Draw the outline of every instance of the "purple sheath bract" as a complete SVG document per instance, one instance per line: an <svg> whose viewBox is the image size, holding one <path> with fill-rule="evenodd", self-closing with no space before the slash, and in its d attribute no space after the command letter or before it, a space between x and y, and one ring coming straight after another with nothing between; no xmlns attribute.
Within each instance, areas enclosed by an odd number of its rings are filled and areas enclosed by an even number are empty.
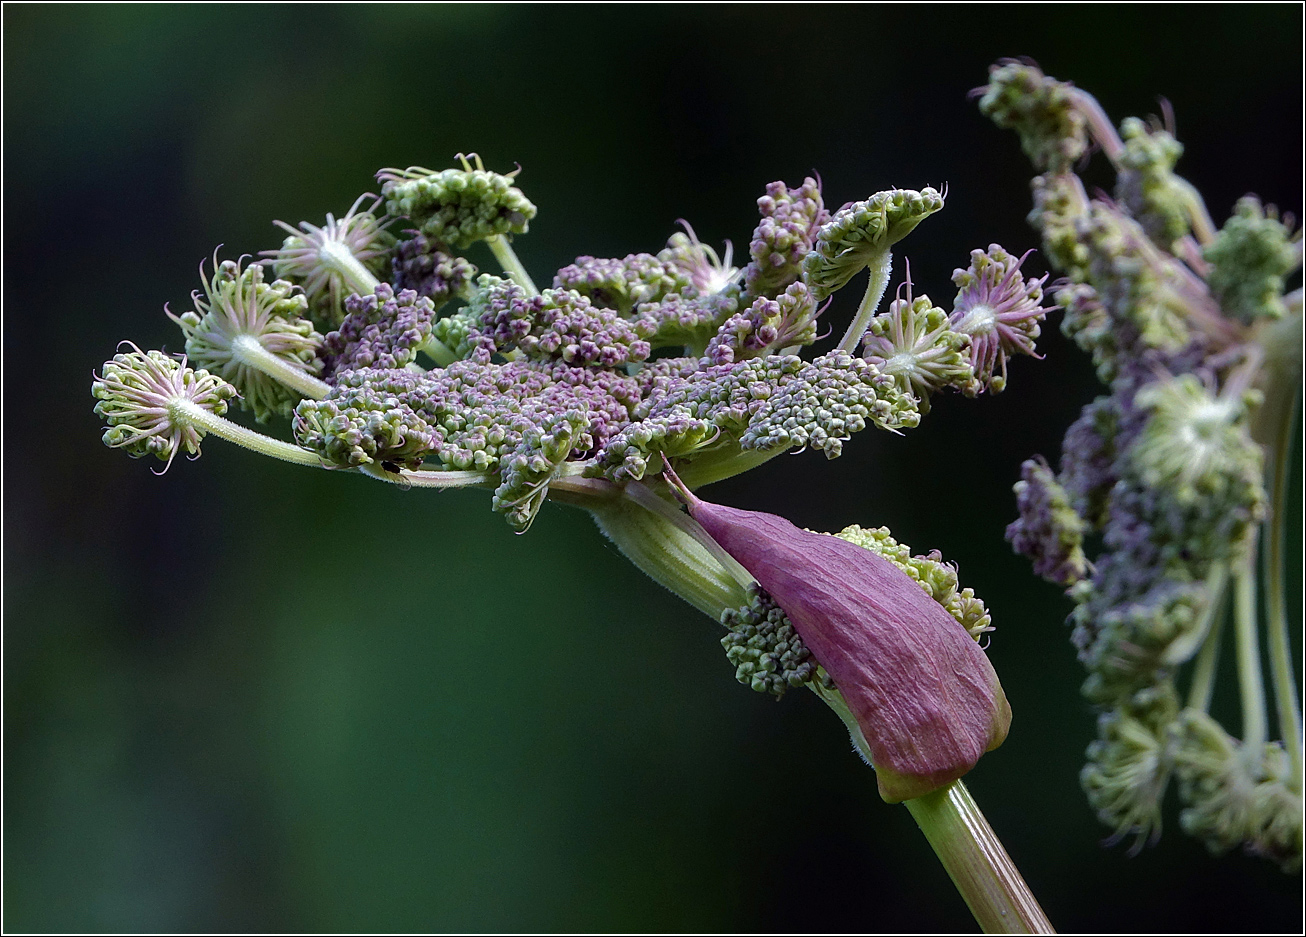
<svg viewBox="0 0 1306 937"><path fill-rule="evenodd" d="M813 655L833 679L868 742L881 796L889 803L919 797L968 773L983 753L997 747L1007 737L1011 710L991 662L966 630L903 571L871 551L832 536L804 531L779 516L730 508L690 498L690 511L708 533L762 585L785 611Z"/></svg>

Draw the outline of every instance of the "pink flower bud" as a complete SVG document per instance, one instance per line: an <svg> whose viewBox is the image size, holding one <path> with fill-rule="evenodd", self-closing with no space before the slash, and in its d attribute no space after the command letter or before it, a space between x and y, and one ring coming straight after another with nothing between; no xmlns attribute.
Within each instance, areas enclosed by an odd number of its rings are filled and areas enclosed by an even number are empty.
<svg viewBox="0 0 1306 937"><path fill-rule="evenodd" d="M712 504L688 495L690 511L712 537L766 589L786 613L811 652L835 682L868 743L881 797L890 803L921 796L966 774L983 754L1004 742L1010 722L1010 708L992 665L965 628L897 567L869 550L832 536L803 531L782 517Z"/></svg>

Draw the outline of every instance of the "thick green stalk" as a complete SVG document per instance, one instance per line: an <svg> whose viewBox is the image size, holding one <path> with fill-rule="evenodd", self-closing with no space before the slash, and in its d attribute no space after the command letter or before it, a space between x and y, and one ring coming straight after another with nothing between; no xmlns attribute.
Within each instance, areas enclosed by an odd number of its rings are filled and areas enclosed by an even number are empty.
<svg viewBox="0 0 1306 937"><path fill-rule="evenodd" d="M352 252L346 245L334 240L326 240L318 250L318 257L325 266L340 276L348 291L364 296L372 294L380 282Z"/></svg>
<svg viewBox="0 0 1306 937"><path fill-rule="evenodd" d="M852 354L864 335L886 291L892 271L892 253L888 250L884 250L881 255L872 260L869 266L870 276L865 293L852 322L838 344L837 348Z"/></svg>
<svg viewBox="0 0 1306 937"><path fill-rule="evenodd" d="M904 802L944 866L956 887L985 933L1056 933L1048 919L998 838L960 779L930 794Z"/></svg>
<svg viewBox="0 0 1306 937"><path fill-rule="evenodd" d="M280 357L266 350L255 336L241 333L231 341L232 356L240 363L264 373L305 397L316 399L323 399L331 391L331 386L302 370L293 366Z"/></svg>
<svg viewBox="0 0 1306 937"><path fill-rule="evenodd" d="M930 794L904 802L979 924L985 933L1055 933L1040 905L961 780L956 780ZM837 689L829 689L814 681L808 685L840 718L849 730L854 747L868 765L872 764L864 735Z"/></svg>
<svg viewBox="0 0 1306 937"><path fill-rule="evenodd" d="M175 398L167 404L172 421L181 424L189 424L211 434L261 454L292 463L322 468L326 468L317 453L254 431L216 415L187 399Z"/></svg>
<svg viewBox="0 0 1306 937"><path fill-rule="evenodd" d="M596 502L587 505L600 529L639 569L713 619L718 621L725 610L744 606L748 600L745 587L694 537L660 513L655 513L623 496L606 503ZM550 489L561 489L564 494L568 486L555 485Z"/></svg>
<svg viewBox="0 0 1306 937"><path fill-rule="evenodd" d="M494 235L485 240L499 264L512 280L525 289L531 297L539 295L539 291L528 273L511 247L506 237L502 235Z"/></svg>

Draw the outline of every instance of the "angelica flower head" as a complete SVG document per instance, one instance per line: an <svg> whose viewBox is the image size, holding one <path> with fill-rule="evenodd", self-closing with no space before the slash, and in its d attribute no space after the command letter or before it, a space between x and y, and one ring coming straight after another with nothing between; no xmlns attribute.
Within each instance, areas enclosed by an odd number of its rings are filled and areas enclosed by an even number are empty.
<svg viewBox="0 0 1306 937"><path fill-rule="evenodd" d="M986 251L972 250L970 267L953 271L953 283L959 287L950 317L951 328L970 337L970 358L976 379L994 393L1001 392L1006 386L1008 355L1021 354L1037 357L1035 342L1040 333L1039 324L1051 309L1042 306L1042 286L1048 275L1036 279L1023 277L1019 270L1032 250L1017 259L995 243Z"/></svg>
<svg viewBox="0 0 1306 937"><path fill-rule="evenodd" d="M713 248L700 242L688 221L680 218L679 222L686 231L673 234L669 239L666 247L658 255L659 260L681 271L688 276L691 285L700 295L709 296L720 293L737 281L740 274L740 269L732 265L733 245L727 240L723 257L719 256Z"/></svg>
<svg viewBox="0 0 1306 937"><path fill-rule="evenodd" d="M191 294L196 309L178 316L167 313L185 334L187 355L196 366L213 371L238 389L242 406L252 410L260 423L276 413L287 417L303 394L268 371L314 377L323 366L318 354L323 339L306 316L308 305L303 291L284 279L266 283L263 265L255 263L242 270L240 261L215 262L213 276L205 278L203 264L199 269L204 291Z"/></svg>
<svg viewBox="0 0 1306 937"><path fill-rule="evenodd" d="M469 154L475 165L460 153L462 168L434 171L420 167L381 170L378 174L389 215L409 218L419 226L421 233L442 244L462 250L475 242L513 234L525 234L537 209L513 183L516 171L505 175L485 170L478 155Z"/></svg>
<svg viewBox="0 0 1306 937"><path fill-rule="evenodd" d="M894 244L904 238L923 220L943 207L945 195L930 187L921 190L893 189L877 193L870 198L844 206L819 228L816 241L803 262L803 277L818 302L843 286L860 271L879 262Z"/></svg>
<svg viewBox="0 0 1306 937"><path fill-rule="evenodd" d="M238 394L233 386L205 370L187 367L185 355L180 360L158 351L143 352L132 343L126 342L132 351L118 354L104 365L92 385L92 396L96 398L95 413L108 421L103 440L107 446L122 449L135 459L151 454L166 462L165 471L179 450L198 458L205 431L187 416L197 409L221 416L226 412L229 400Z"/></svg>
<svg viewBox="0 0 1306 937"><path fill-rule="evenodd" d="M1087 671L1082 693L1102 712L1082 778L1090 802L1118 835L1154 842L1168 781L1178 775L1182 828L1219 853L1239 844L1292 866L1301 864L1301 718L1289 660L1282 549L1293 405L1301 380L1300 304L1284 294L1286 276L1301 263L1301 241L1253 197L1244 198L1218 231L1195 188L1172 171L1182 149L1170 131L1130 118L1116 132L1092 96L1017 62L994 68L981 107L1001 125L1016 128L1041 175L1034 180L1035 209L1028 218L1042 231L1048 260L1066 275L1056 293L1066 312L1061 329L1089 354L1109 392L1088 405L1064 437L1059 474L1041 457L1026 462L1016 490L1020 516L1007 530L1014 548L1030 556L1038 573L1070 589L1072 640ZM1244 739L1235 740L1209 715L1226 606L1232 603ZM1089 196L1070 166L1083 149L1088 131L1116 170L1116 201ZM1260 672L1257 578L1263 581L1279 742L1270 742ZM1030 316L1000 351L1031 350L1039 316L1029 303ZM1189 705L1182 707L1173 688L1178 675L1193 660ZM1015 304L1034 297L1025 282L1011 278ZM1260 556L1252 545L1266 517L1271 521ZM978 297L965 299L973 318ZM1013 275L1019 262L998 265Z"/></svg>
<svg viewBox="0 0 1306 937"><path fill-rule="evenodd" d="M260 252L270 259L275 275L299 284L303 289L316 322L323 327L338 325L345 315L344 300L352 293L368 293L374 287L374 280L387 274L395 238L387 229L389 223L377 217L375 210L382 199L365 193L358 198L339 221L329 212L323 226L301 221L298 230L283 221L273 222L288 233L280 249ZM360 205L368 198L375 199L367 209L360 211Z"/></svg>
<svg viewBox="0 0 1306 937"><path fill-rule="evenodd" d="M916 395L922 413L929 412L929 395L949 385L973 397L980 387L967 351L972 337L951 327L947 313L934 305L926 294L913 298L909 272L896 298L890 305L889 312L873 317L863 342L863 358L876 365L882 373L895 379L903 390Z"/></svg>

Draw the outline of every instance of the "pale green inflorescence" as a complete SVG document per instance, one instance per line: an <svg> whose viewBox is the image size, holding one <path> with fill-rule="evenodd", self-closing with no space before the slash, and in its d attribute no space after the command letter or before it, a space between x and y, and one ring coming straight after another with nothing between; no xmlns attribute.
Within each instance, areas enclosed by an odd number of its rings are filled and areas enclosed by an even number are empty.
<svg viewBox="0 0 1306 937"><path fill-rule="evenodd" d="M841 209L818 231L818 239L803 263L803 278L818 303L843 286L854 276L884 255L897 242L904 238L923 220L944 207L944 197L934 189L928 187L920 191L904 189L887 190Z"/></svg>
<svg viewBox="0 0 1306 937"><path fill-rule="evenodd" d="M1286 276L1302 264L1302 241L1300 231L1294 236L1273 209L1267 209L1252 195L1239 200L1234 212L1213 242L1204 250L1204 257L1212 265L1208 279L1213 294L1227 313L1245 323L1251 323L1260 318L1282 318L1287 311L1283 298Z"/></svg>
<svg viewBox="0 0 1306 937"><path fill-rule="evenodd" d="M299 230L281 221L274 223L288 233L280 249L260 252L270 259L275 276L301 285L308 300L309 314L319 329L325 331L338 326L346 314L345 301L351 293L369 293L390 271L391 257L398 240L387 228L388 223L376 215L377 198L368 209L360 210L360 204L370 196L361 195L339 221L329 213L323 226L300 221Z"/></svg>
<svg viewBox="0 0 1306 937"><path fill-rule="evenodd" d="M172 317L185 334L187 356L196 366L213 371L238 389L242 407L251 410L260 423L275 415L288 416L303 394L269 374L261 359L260 350L285 368L311 377L320 371L322 363L318 355L323 337L307 317L308 303L303 291L284 279L266 283L262 264L252 264L242 270L238 261L222 261L209 279L201 274L205 294L193 293L194 310Z"/></svg>
<svg viewBox="0 0 1306 937"><path fill-rule="evenodd" d="M459 249L490 238L525 233L537 209L513 183L514 173L505 175L484 170L475 154L476 169L463 159L464 168L434 171L418 167L382 170L378 175L388 213L392 216L408 218L418 225L421 233L440 243Z"/></svg>
<svg viewBox="0 0 1306 937"><path fill-rule="evenodd" d="M104 364L92 387L92 395L98 401L94 412L108 423L102 440L107 446L122 449L134 458L152 455L169 464L180 450L195 458L200 454L200 443L205 434L203 429L177 416L178 403L188 403L220 417L226 412L229 400L237 395L236 388L207 371L187 367L185 357L180 360L156 351L143 352L131 344L132 351L120 353Z"/></svg>
<svg viewBox="0 0 1306 937"><path fill-rule="evenodd" d="M922 414L928 412L930 395L948 386L972 396L980 389L967 351L971 343L970 337L950 327L948 313L933 304L927 294L916 298L898 299L891 304L889 312L873 317L864 340L863 356L885 374L893 378L902 390L917 396Z"/></svg>
<svg viewBox="0 0 1306 937"><path fill-rule="evenodd" d="M1182 828L1219 853L1239 845L1294 869L1302 863L1302 751L1300 707L1288 648L1283 549L1293 412L1301 397L1301 290L1286 296L1287 279L1301 264L1301 237L1249 195L1218 232L1195 188L1172 171L1183 149L1169 131L1131 117L1116 132L1092 97L1021 62L995 66L980 106L1000 125L1015 128L1038 170L1030 221L1041 230L1048 259L1067 277L1056 288L1066 334L1090 354L1108 393L1087 406L1065 435L1059 473L1041 458L1028 461L1016 490L1021 517L1007 529L1014 548L1032 558L1036 572L1068 589L1073 642L1088 673L1082 692L1102 712L1082 779L1091 804L1120 837L1134 835L1138 845L1156 838L1166 788L1178 777ZM1244 739L1233 739L1210 714L1221 650L1232 630ZM1117 172L1116 201L1090 197L1072 168L1090 132ZM1262 637L1268 646L1278 742L1270 736L1261 658ZM1188 674L1187 700L1175 689ZM1264 635L1256 607L1265 604Z"/></svg>

